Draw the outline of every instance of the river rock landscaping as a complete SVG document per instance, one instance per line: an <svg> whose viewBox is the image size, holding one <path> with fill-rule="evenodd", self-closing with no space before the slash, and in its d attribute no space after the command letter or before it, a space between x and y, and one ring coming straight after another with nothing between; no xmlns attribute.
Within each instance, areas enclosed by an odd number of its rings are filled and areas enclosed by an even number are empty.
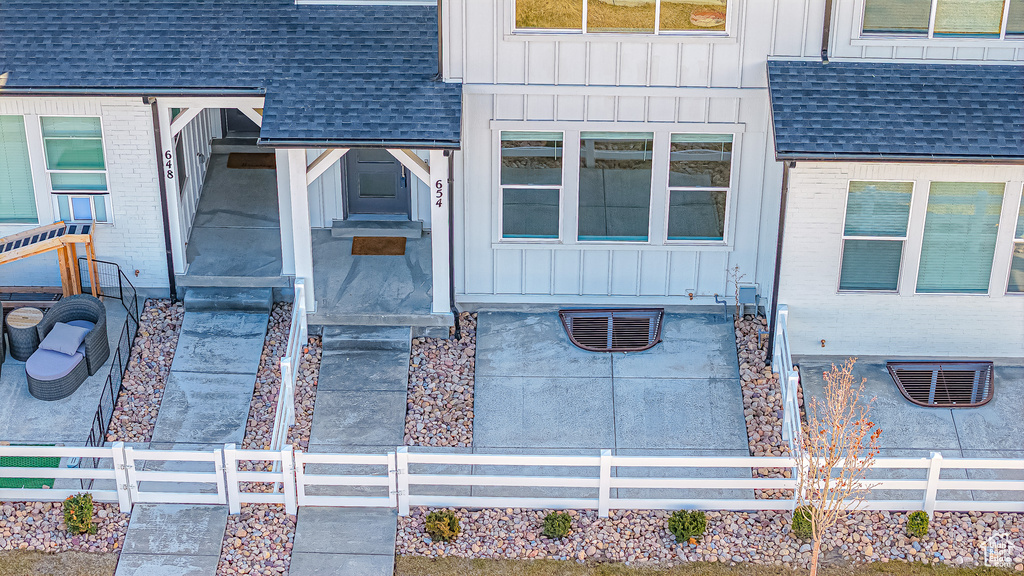
<svg viewBox="0 0 1024 576"><path fill-rule="evenodd" d="M408 384L406 421L404 443L411 446L465 447L472 446L477 314L462 312L459 317L461 336L458 340L454 339L454 327L450 338L416 338L412 340Z"/></svg>
<svg viewBox="0 0 1024 576"><path fill-rule="evenodd" d="M184 304L166 299L147 299L141 312L138 333L133 344L106 438L108 442L119 441L134 443L147 443L151 440L164 390L179 337L184 316Z"/></svg>
<svg viewBox="0 0 1024 576"><path fill-rule="evenodd" d="M285 512L284 507L278 505L242 505L240 515L229 515L217 570L217 576L253 575L258 576L275 576L288 573L295 532L296 517Z"/></svg>
<svg viewBox="0 0 1024 576"><path fill-rule="evenodd" d="M97 553L119 551L123 545L130 515L120 513L116 504L95 503L93 521L97 529L96 534L69 535L64 522L62 502L9 502L0 505L0 550L33 550L51 553L56 552L75 551Z"/></svg>

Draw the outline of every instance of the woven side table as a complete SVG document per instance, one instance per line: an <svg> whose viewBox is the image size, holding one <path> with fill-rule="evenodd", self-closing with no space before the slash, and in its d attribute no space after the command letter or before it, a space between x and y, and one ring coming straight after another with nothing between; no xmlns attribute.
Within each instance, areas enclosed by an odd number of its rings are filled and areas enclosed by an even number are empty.
<svg viewBox="0 0 1024 576"><path fill-rule="evenodd" d="M37 308L23 307L12 311L7 315L6 323L11 357L20 361L26 361L36 350L40 343L36 327L43 318L43 312Z"/></svg>

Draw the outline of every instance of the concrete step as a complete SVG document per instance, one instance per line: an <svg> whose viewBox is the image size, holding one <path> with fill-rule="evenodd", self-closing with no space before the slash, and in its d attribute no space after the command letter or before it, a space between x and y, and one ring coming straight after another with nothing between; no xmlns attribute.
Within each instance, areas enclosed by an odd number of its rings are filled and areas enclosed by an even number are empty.
<svg viewBox="0 0 1024 576"><path fill-rule="evenodd" d="M187 274L175 276L177 287L226 288L291 288L291 279L284 276L220 276Z"/></svg>
<svg viewBox="0 0 1024 576"><path fill-rule="evenodd" d="M235 288L189 287L185 289L184 305L187 312L221 312L225 311L240 312L256 312L269 314L273 303L273 297L271 288L251 288L243 289Z"/></svg>
<svg viewBox="0 0 1024 576"><path fill-rule="evenodd" d="M337 238L368 237L395 237L418 238L422 237L422 222L418 221L386 220L334 220L332 228L332 236Z"/></svg>
<svg viewBox="0 0 1024 576"><path fill-rule="evenodd" d="M323 351L387 350L396 350L408 352L411 344L411 332L409 326L369 326L338 325L323 327Z"/></svg>
<svg viewBox="0 0 1024 576"><path fill-rule="evenodd" d="M222 139L216 139L211 142L211 154L250 153L258 153L273 152L273 149L261 148L256 146L255 139L239 138L226 138Z"/></svg>

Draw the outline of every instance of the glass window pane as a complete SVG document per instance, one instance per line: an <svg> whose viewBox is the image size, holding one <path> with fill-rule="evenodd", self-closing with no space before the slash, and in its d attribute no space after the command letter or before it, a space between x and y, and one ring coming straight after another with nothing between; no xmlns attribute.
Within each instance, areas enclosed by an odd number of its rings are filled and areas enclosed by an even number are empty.
<svg viewBox="0 0 1024 576"><path fill-rule="evenodd" d="M651 190L653 135L649 133L626 133L582 132L581 137L578 236L580 240L603 241L647 241L648 237Z"/></svg>
<svg viewBox="0 0 1024 576"><path fill-rule="evenodd" d="M587 32L602 32L653 33L655 28L656 0L587 0Z"/></svg>
<svg viewBox="0 0 1024 576"><path fill-rule="evenodd" d="M671 141L669 187L720 187L724 188L729 186L732 154L732 135L704 135L672 134Z"/></svg>
<svg viewBox="0 0 1024 576"><path fill-rule="evenodd" d="M694 1L662 0L660 15L660 30L665 31L687 31L691 30L706 31L726 31L726 18L727 0L698 0Z"/></svg>
<svg viewBox="0 0 1024 576"><path fill-rule="evenodd" d="M42 117L41 120L42 131L44 138L55 137L71 137L102 138L101 127L99 118L91 117Z"/></svg>
<svg viewBox="0 0 1024 576"><path fill-rule="evenodd" d="M1004 4L1004 0L937 0L934 30L935 35L974 36L999 36L1001 27Z"/></svg>
<svg viewBox="0 0 1024 576"><path fill-rule="evenodd" d="M107 191L106 175L103 173L65 173L51 173L51 186L54 191Z"/></svg>
<svg viewBox="0 0 1024 576"><path fill-rule="evenodd" d="M1018 214L1018 217L1015 230L1015 238L1020 239L1024 239L1024 195L1022 195L1021 203Z"/></svg>
<svg viewBox="0 0 1024 576"><path fill-rule="evenodd" d="M844 241L839 290L870 290L897 291L903 246L903 240L861 240L849 239Z"/></svg>
<svg viewBox="0 0 1024 576"><path fill-rule="evenodd" d="M551 133L535 132L503 132L501 146L502 163L501 168L501 184L532 185L550 185L559 186L562 182L562 134L558 132Z"/></svg>
<svg viewBox="0 0 1024 576"><path fill-rule="evenodd" d="M1007 21L1006 31L1007 35L1017 35L1024 34L1024 0L1010 0L1010 6Z"/></svg>
<svg viewBox="0 0 1024 576"><path fill-rule="evenodd" d="M69 198L66 196L60 195L62 196L57 196L58 210L61 221L68 222L72 221L71 214L69 204Z"/></svg>
<svg viewBox="0 0 1024 576"><path fill-rule="evenodd" d="M1024 292L1024 242L1014 244L1009 282L1007 292L1020 293Z"/></svg>
<svg viewBox="0 0 1024 576"><path fill-rule="evenodd" d="M1004 188L1004 183L961 183L933 182L930 189L917 286L917 292L987 293L995 247Z"/></svg>
<svg viewBox="0 0 1024 576"><path fill-rule="evenodd" d="M913 183L907 182L872 182L850 181L844 235L851 236L888 236L901 237L905 236L909 214Z"/></svg>
<svg viewBox="0 0 1024 576"><path fill-rule="evenodd" d="M100 195L92 196L94 207L94 219L98 222L108 222L106 207L105 196Z"/></svg>
<svg viewBox="0 0 1024 576"><path fill-rule="evenodd" d="M87 221L92 220L92 210L90 197L71 197L71 209L74 221Z"/></svg>
<svg viewBox="0 0 1024 576"><path fill-rule="evenodd" d="M668 233L668 240L722 240L724 236L724 228L727 192L707 190L672 190L670 194Z"/></svg>
<svg viewBox="0 0 1024 576"><path fill-rule="evenodd" d="M0 223L34 223L38 221L35 202L35 196L31 172L24 121L22 116L12 115L2 115L0 119Z"/></svg>
<svg viewBox="0 0 1024 576"><path fill-rule="evenodd" d="M916 34L926 35L928 31L931 7L931 0L865 0L863 33Z"/></svg>
<svg viewBox="0 0 1024 576"><path fill-rule="evenodd" d="M47 166L50 170L104 170L104 164L101 139L48 138L44 140L45 146Z"/></svg>
<svg viewBox="0 0 1024 576"><path fill-rule="evenodd" d="M555 3L548 0L516 0L516 27L520 29L561 29L582 30L583 0L561 0Z"/></svg>
<svg viewBox="0 0 1024 576"><path fill-rule="evenodd" d="M527 189L507 188L503 190L502 215L502 237L507 238L559 238L559 189Z"/></svg>

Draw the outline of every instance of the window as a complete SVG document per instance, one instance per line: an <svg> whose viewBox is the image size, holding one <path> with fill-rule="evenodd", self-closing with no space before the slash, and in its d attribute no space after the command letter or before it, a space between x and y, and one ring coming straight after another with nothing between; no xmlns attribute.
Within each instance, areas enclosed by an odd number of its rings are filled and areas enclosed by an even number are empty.
<svg viewBox="0 0 1024 576"><path fill-rule="evenodd" d="M624 241L647 242L649 237L650 206L653 150L653 133L581 132L580 152L578 236L579 241Z"/></svg>
<svg viewBox="0 0 1024 576"><path fill-rule="evenodd" d="M672 134L669 164L669 179L668 240L703 240L724 241L726 211L731 174L732 146L732 136L716 134Z"/></svg>
<svg viewBox="0 0 1024 576"><path fill-rule="evenodd" d="M1009 281L1007 291L1014 293L1024 293L1024 197L1022 197L1015 230L1011 268Z"/></svg>
<svg viewBox="0 0 1024 576"><path fill-rule="evenodd" d="M922 293L987 293L993 261L1005 183L965 183L933 182L930 188L917 284L917 292Z"/></svg>
<svg viewBox="0 0 1024 576"><path fill-rule="evenodd" d="M968 37L997 38L1024 34L1024 0L865 0L862 32L867 35L906 35L932 38L951 37Z"/></svg>
<svg viewBox="0 0 1024 576"><path fill-rule="evenodd" d="M913 182L876 182L850 181L843 234L843 247L839 289L843 291L897 291L904 245L906 238L913 187Z"/></svg>
<svg viewBox="0 0 1024 576"><path fill-rule="evenodd" d="M24 119L22 116L8 115L0 115L0 223L34 223L38 222Z"/></svg>
<svg viewBox="0 0 1024 576"><path fill-rule="evenodd" d="M562 168L563 136L561 132L501 132L501 166L500 170L502 239L559 239L560 211L560 201L562 189Z"/></svg>
<svg viewBox="0 0 1024 576"><path fill-rule="evenodd" d="M62 219L66 216L75 221L85 221L91 218L99 222L108 222L106 206L106 195L108 191L100 119L96 117L40 117L47 172L51 190L56 196L58 211Z"/></svg>
<svg viewBox="0 0 1024 576"><path fill-rule="evenodd" d="M515 21L517 30L570 31L588 33L598 32L651 34L674 33L722 33L726 31L728 0L561 0L555 3L548 0L515 0Z"/></svg>

